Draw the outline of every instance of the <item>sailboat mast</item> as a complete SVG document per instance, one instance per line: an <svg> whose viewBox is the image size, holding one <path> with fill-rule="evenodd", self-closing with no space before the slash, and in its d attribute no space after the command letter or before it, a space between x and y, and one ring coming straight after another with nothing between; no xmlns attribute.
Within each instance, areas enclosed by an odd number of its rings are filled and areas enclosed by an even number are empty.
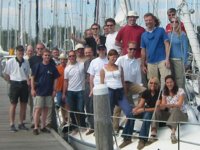
<svg viewBox="0 0 200 150"><path fill-rule="evenodd" d="M99 23L99 0L95 0L95 17L94 21L95 23Z"/></svg>
<svg viewBox="0 0 200 150"><path fill-rule="evenodd" d="M1 0L0 6L1 4L0 11L0 46L2 46L2 12L3 4L3 0Z"/></svg>
<svg viewBox="0 0 200 150"><path fill-rule="evenodd" d="M7 16L8 14L7 23L7 50L9 50L10 46L10 30L9 26L10 14L10 3L12 2L9 1L8 5L8 9Z"/></svg>
<svg viewBox="0 0 200 150"><path fill-rule="evenodd" d="M40 41L44 42L42 41L44 41L43 36L43 0L41 0L40 3L40 32L39 30L40 34Z"/></svg>
<svg viewBox="0 0 200 150"><path fill-rule="evenodd" d="M28 27L28 35L29 39L28 37L28 43L31 44L32 31L31 28L31 23L32 9L32 0L30 0L29 3L29 14Z"/></svg>
<svg viewBox="0 0 200 150"><path fill-rule="evenodd" d="M35 42L38 43L39 39L39 2L40 1L36 0L36 38Z"/></svg>

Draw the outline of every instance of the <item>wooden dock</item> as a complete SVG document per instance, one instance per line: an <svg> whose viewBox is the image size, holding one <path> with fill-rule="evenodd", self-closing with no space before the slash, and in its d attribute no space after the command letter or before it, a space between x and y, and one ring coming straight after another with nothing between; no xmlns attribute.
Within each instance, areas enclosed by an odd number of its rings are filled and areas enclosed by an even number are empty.
<svg viewBox="0 0 200 150"><path fill-rule="evenodd" d="M9 126L9 116L8 118L9 110L9 104L10 104L8 96L8 86L6 82L1 78L0 79L0 150L72 150L73 148L65 141L53 130L52 129L50 134L46 133L41 133L38 135L33 135L32 130L30 127L31 126L29 116L29 111L27 111L27 119L28 124L25 126L29 127L29 131L20 131L13 133L9 131L10 127ZM17 128L18 124L18 122L19 114L18 116L19 108L19 104L17 107L16 119L15 123Z"/></svg>

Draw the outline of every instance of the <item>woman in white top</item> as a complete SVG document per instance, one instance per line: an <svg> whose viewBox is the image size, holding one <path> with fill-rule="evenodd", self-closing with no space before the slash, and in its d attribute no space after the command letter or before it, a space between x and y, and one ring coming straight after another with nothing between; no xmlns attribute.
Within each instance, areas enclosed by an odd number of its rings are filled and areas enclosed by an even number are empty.
<svg viewBox="0 0 200 150"><path fill-rule="evenodd" d="M123 70L122 68L117 66L115 63L118 57L118 53L116 50L112 49L111 49L108 54L108 64L104 66L100 73L100 80L103 85L104 83L108 86L109 92L110 104L111 110L111 114L113 114L113 112L115 105L120 105L120 106L125 113L126 114L131 111L131 109L127 101L128 100L124 100L124 75ZM123 104L122 102L123 100Z"/></svg>
<svg viewBox="0 0 200 150"><path fill-rule="evenodd" d="M177 139L175 135L176 130L177 126L177 123L174 122L179 122L184 121L184 122L188 121L187 111L184 103L185 93L183 89L178 87L174 78L172 75L169 75L165 77L165 85L163 90L162 99L160 104L158 107L158 111L156 111L155 115L153 118L153 120L166 120L168 125L172 132L171 135L171 141L173 144L177 143ZM156 130L158 126L158 123L153 122L152 125L152 136L155 137L156 135Z"/></svg>

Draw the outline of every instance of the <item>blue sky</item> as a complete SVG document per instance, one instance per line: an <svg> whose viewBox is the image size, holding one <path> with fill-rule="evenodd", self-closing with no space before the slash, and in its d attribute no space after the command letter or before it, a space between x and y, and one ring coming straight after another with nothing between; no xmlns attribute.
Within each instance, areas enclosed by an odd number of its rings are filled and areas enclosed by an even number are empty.
<svg viewBox="0 0 200 150"><path fill-rule="evenodd" d="M93 23L94 19L94 8L95 0L89 0L89 4L87 4L87 0L57 0L57 9L58 15L56 23L60 26L64 26L65 24L64 20L66 15L67 25L73 24L77 26L77 28L81 29L81 14L83 18L83 29L87 28ZM154 5L154 9L156 6L159 10L154 13L157 13L162 23L161 26L165 26L167 22L166 13L166 9L170 7L176 7L180 0L130 0L132 4L132 9L136 10L140 15L140 19L139 17L138 23L144 26L143 19L143 15L147 12L149 7L151 13L153 10L153 3L154 1L158 2L158 5ZM8 9L9 7L9 28L14 28L18 27L18 10L16 9L18 5L18 0L2 0L3 4L2 15L2 25L5 30L8 26L7 24L8 22ZM25 19L23 19L23 29L27 31L29 28L29 24L31 25L32 35L35 31L35 0L22 0L22 7L23 15ZM43 2L43 7L42 11L43 15L43 27L48 27L53 25L53 17L54 13L52 12L54 7L54 1L56 0L39 0L41 5L41 1ZM100 23L103 24L105 18L112 17L113 5L113 0L99 0L102 4L100 11L101 16L100 19ZM195 8L200 7L200 0L187 0L189 4L188 4L190 8L194 7ZM30 1L32 1L32 6L31 24L29 20ZM84 5L82 6L83 10L81 13L80 9L81 7L80 2ZM117 5L119 5L119 0L117 0ZM67 9L67 13L65 14L66 7ZM195 14L191 17L195 18ZM41 17L39 22L42 22ZM66 6L65 3L67 3L67 8ZM9 6L10 1L10 8ZM40 12L39 15L40 16Z"/></svg>

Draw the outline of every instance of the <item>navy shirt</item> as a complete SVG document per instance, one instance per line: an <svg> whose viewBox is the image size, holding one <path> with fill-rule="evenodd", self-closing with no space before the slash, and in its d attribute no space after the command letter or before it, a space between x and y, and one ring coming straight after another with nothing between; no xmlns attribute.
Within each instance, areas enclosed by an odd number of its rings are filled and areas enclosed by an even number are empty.
<svg viewBox="0 0 200 150"><path fill-rule="evenodd" d="M60 76L60 75L55 66L56 65L54 65L50 63L46 65L43 64L43 63L40 63L36 64L33 68L32 73L32 77L33 75L35 79L36 89L36 95L41 96L51 96L53 91L53 86L54 80Z"/></svg>
<svg viewBox="0 0 200 150"><path fill-rule="evenodd" d="M158 99L159 91L156 91L154 95L152 97L151 92L150 90L147 90L143 92L142 97L144 100L145 98L145 107L148 108L154 108L157 100Z"/></svg>

